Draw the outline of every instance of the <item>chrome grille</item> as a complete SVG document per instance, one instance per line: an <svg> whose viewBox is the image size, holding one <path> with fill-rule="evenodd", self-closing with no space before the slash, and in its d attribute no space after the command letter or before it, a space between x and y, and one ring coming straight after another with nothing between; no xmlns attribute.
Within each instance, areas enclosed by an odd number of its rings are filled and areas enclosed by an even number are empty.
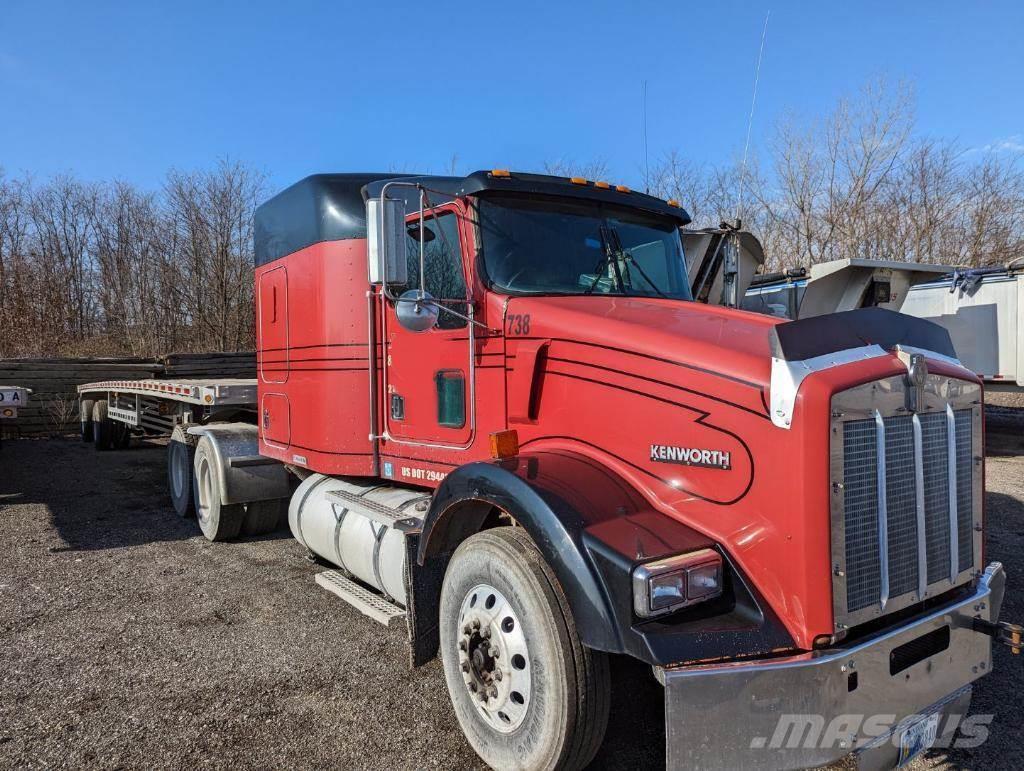
<svg viewBox="0 0 1024 771"><path fill-rule="evenodd" d="M905 378L887 378L833 396L832 480L833 484L832 512L834 575L834 601L837 630L901 609L971 579L980 563L980 446L980 390L976 384L930 376L925 398L917 413L907 409Z"/></svg>

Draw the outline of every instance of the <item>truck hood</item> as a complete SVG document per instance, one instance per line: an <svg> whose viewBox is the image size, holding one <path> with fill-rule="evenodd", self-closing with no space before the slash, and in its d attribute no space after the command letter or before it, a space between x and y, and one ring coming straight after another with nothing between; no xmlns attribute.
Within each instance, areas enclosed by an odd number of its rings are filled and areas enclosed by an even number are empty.
<svg viewBox="0 0 1024 771"><path fill-rule="evenodd" d="M506 329L510 315L530 316L529 336L572 340L636 353L644 356L684 363L690 368L766 390L770 382L771 366L770 329L784 320L749 312L692 302L659 298L579 296L513 298L506 309ZM514 337L517 331L513 328L509 336Z"/></svg>

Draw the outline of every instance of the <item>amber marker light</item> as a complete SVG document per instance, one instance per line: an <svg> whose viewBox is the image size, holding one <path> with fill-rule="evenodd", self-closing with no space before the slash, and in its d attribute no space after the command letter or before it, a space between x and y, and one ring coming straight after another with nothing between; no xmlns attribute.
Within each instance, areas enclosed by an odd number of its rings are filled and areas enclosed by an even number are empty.
<svg viewBox="0 0 1024 771"><path fill-rule="evenodd" d="M669 199L667 202L669 206L672 206L677 208L680 207L680 203L678 200L674 199Z"/></svg>
<svg viewBox="0 0 1024 771"><path fill-rule="evenodd" d="M505 169L493 169L489 172L491 177L509 178L511 175L509 170Z"/></svg>
<svg viewBox="0 0 1024 771"><path fill-rule="evenodd" d="M499 459L513 457L519 455L519 448L518 435L516 430L506 430L490 433L490 449L492 458Z"/></svg>
<svg viewBox="0 0 1024 771"><path fill-rule="evenodd" d="M581 177L570 177L569 179L572 184L581 185L588 185L588 179Z"/></svg>
<svg viewBox="0 0 1024 771"><path fill-rule="evenodd" d="M624 185L616 185L615 187L616 191L624 193L628 193L632 191L628 186Z"/></svg>
<svg viewBox="0 0 1024 771"><path fill-rule="evenodd" d="M609 189L610 187L609 183L604 181L595 181L595 187L603 189Z"/></svg>

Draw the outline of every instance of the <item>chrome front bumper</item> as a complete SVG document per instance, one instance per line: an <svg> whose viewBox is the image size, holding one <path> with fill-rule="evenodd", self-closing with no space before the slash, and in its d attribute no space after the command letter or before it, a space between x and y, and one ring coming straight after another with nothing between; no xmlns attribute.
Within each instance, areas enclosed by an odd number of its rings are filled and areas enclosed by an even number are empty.
<svg viewBox="0 0 1024 771"><path fill-rule="evenodd" d="M862 767L882 768L895 766L899 758L899 741L893 738L920 715L940 712L940 740L956 726L945 716L966 715L972 682L990 671L992 638L973 629L975 618L997 621L1005 587L1005 574L1000 563L991 564L970 596L902 626L848 647L760 661L661 669L655 671L665 688L667 764L669 769L698 768L811 768L832 763L855 751ZM933 631L941 637L946 626L949 630L949 646L891 675L892 651Z"/></svg>

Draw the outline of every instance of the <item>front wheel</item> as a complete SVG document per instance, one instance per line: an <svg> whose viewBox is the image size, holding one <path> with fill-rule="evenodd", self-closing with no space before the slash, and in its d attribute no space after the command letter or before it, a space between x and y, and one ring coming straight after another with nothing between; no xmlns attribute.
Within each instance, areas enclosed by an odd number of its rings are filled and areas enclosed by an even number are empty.
<svg viewBox="0 0 1024 771"><path fill-rule="evenodd" d="M603 740L611 701L607 655L582 646L568 604L559 583L530 538L519 528L504 527L480 532L463 542L453 555L443 582L440 609L440 645L447 686L459 722L470 744L485 762L497 769L579 769L589 764Z"/></svg>

